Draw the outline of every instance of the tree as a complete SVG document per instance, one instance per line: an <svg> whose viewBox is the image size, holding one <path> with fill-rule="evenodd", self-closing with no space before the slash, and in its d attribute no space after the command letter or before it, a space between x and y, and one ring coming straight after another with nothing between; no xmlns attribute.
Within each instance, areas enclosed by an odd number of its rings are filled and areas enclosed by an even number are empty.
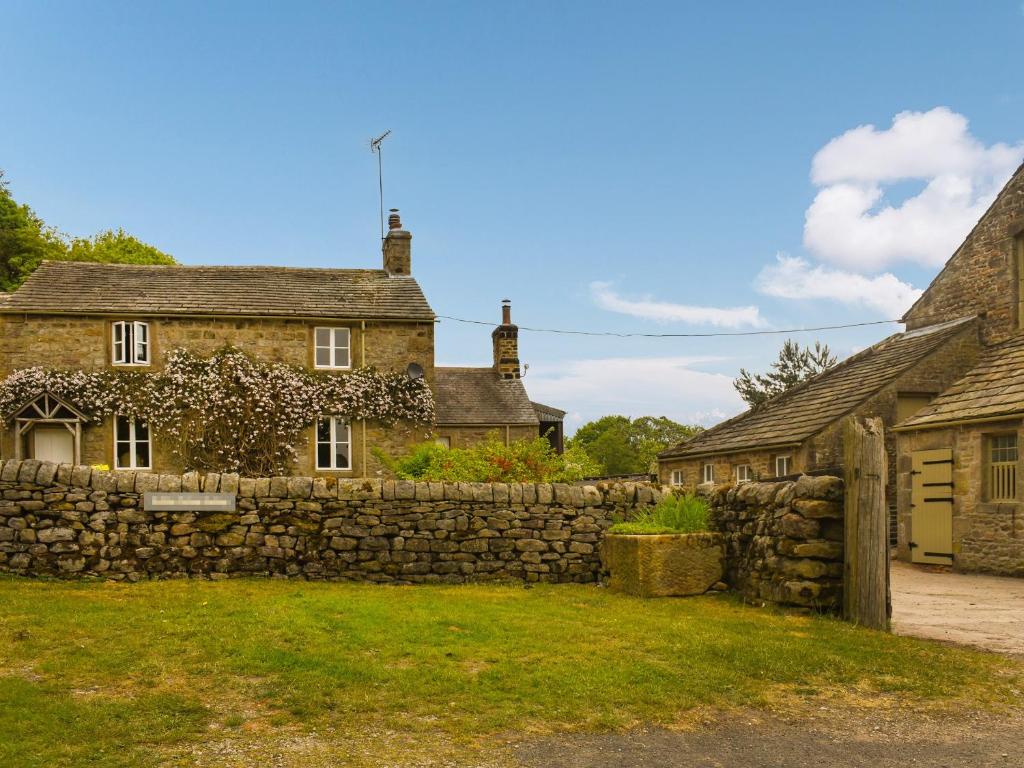
<svg viewBox="0 0 1024 768"><path fill-rule="evenodd" d="M173 257L143 242L119 229L102 232L91 238L67 238L48 225L26 205L15 201L0 170L0 290L12 291L22 284L43 260L58 260L142 264L175 264Z"/></svg>
<svg viewBox="0 0 1024 768"><path fill-rule="evenodd" d="M700 431L700 427L681 424L664 417L645 416L634 419L619 415L609 415L581 426L569 441L570 446L583 449L591 458L600 463L604 474L611 475L649 473L655 469L657 452L689 438Z"/></svg>
<svg viewBox="0 0 1024 768"><path fill-rule="evenodd" d="M769 371L764 374L753 374L741 368L740 375L733 383L740 396L754 409L761 407L764 403L794 386L827 370L836 364L837 359L831 352L828 346L816 341L813 348L809 346L805 347L791 340L786 340L776 361L772 362Z"/></svg>
<svg viewBox="0 0 1024 768"><path fill-rule="evenodd" d="M67 249L66 260L72 261L112 263L169 265L177 263L172 257L156 248L141 241L119 228L116 232L109 230L100 233L91 238L77 238L71 241Z"/></svg>
<svg viewBox="0 0 1024 768"><path fill-rule="evenodd" d="M66 246L55 231L49 227L26 205L19 205L10 194L7 183L0 170L0 290L11 291L18 287L43 259L61 259L66 251Z"/></svg>

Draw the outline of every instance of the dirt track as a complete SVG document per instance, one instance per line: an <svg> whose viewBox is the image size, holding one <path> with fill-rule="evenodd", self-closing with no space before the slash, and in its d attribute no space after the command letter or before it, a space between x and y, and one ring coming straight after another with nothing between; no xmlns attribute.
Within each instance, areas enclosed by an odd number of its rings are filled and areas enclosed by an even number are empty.
<svg viewBox="0 0 1024 768"><path fill-rule="evenodd" d="M956 573L893 561L892 573L893 629L895 633L973 646L992 651L1024 656L1024 579Z"/></svg>

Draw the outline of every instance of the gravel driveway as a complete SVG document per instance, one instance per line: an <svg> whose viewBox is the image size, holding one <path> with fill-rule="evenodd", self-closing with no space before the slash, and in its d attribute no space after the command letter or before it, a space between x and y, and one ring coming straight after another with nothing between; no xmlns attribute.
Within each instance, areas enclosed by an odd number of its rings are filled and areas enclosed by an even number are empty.
<svg viewBox="0 0 1024 768"><path fill-rule="evenodd" d="M893 611L892 629L895 633L973 646L987 650L1024 656L1024 579L954 573L936 568L892 561L891 580Z"/></svg>

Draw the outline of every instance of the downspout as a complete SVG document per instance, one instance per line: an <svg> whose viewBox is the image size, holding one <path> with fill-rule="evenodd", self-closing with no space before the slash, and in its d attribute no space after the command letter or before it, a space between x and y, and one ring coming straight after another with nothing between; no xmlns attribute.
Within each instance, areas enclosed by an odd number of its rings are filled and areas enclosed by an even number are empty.
<svg viewBox="0 0 1024 768"><path fill-rule="evenodd" d="M508 446L510 445L510 425L506 424L505 427L505 445Z"/></svg>
<svg viewBox="0 0 1024 768"><path fill-rule="evenodd" d="M361 451L362 455L362 473L363 477L368 477L367 466L367 434L366 419L362 419L362 447ZM365 336L366 324L365 320L360 320L360 365L365 368Z"/></svg>

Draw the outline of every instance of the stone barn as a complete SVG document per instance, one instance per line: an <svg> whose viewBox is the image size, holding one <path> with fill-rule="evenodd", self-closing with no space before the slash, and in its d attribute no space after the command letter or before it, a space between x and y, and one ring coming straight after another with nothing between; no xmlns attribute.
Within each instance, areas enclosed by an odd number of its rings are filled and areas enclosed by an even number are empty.
<svg viewBox="0 0 1024 768"><path fill-rule="evenodd" d="M916 562L951 566L955 569L1024 576L1024 493L1019 447L1024 415L1024 166L1020 167L925 292L903 318L909 329L954 316L977 315L984 351L976 365L926 407L897 427L899 450L899 535L898 556Z"/></svg>
<svg viewBox="0 0 1024 768"><path fill-rule="evenodd" d="M842 421L845 416L880 417L890 427L923 407L943 389L971 366L979 350L977 322L969 318L898 333L856 354L831 369L753 409L709 429L658 455L659 479L664 483L693 489L704 483L724 484L779 478L816 471L835 470L842 466ZM889 489L895 491L896 444L894 436L889 436L887 445L890 455Z"/></svg>

